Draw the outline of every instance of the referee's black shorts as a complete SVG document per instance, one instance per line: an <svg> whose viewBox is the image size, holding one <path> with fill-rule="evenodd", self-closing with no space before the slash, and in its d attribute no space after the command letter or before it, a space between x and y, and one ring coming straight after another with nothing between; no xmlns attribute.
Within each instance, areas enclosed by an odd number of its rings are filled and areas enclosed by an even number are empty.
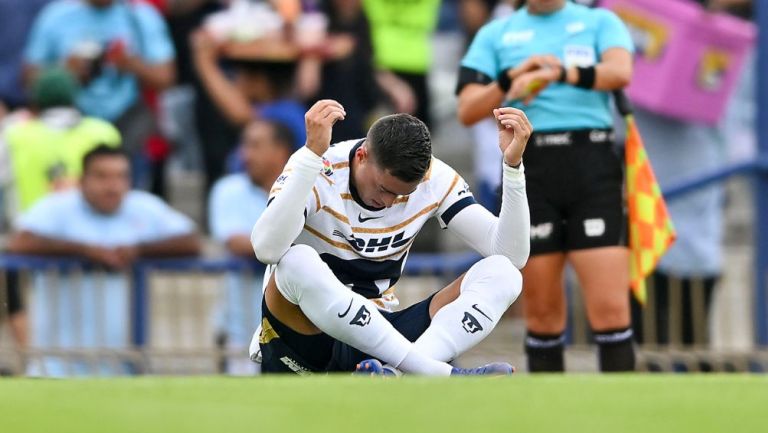
<svg viewBox="0 0 768 433"><path fill-rule="evenodd" d="M528 202L531 214L531 255L610 246L626 245L626 221L623 196L623 163L614 148L614 136L611 130L603 129L580 130L533 133L524 153Z"/></svg>

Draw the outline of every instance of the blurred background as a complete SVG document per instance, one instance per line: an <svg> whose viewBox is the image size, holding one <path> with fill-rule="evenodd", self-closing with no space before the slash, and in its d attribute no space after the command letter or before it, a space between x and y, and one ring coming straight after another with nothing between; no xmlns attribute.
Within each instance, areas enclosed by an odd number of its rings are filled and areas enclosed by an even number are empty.
<svg viewBox="0 0 768 433"><path fill-rule="evenodd" d="M454 167L469 181L478 200L491 208L501 173L496 137L457 122L455 89L460 61L476 31L492 18L514 13L514 0L0 0L0 374L52 376L155 374L256 374L259 367L248 360L247 346L260 320L262 266L256 262L249 244L250 231L284 162L304 141L303 113L315 100L333 98L344 104L349 117L334 128L334 142L363 137L369 124L383 114L410 112L431 126L434 154ZM760 25L768 25L768 9L748 0L604 0L577 3L613 9L628 26L636 46L634 79L626 92L636 107L636 120L680 238L648 281L648 302L634 305L633 318L641 371L768 371L768 143L758 143L758 113L768 112L767 92L758 93L758 68L768 74L766 45L758 46L758 9L763 7ZM417 239L398 288L403 307L424 298L467 269L477 256L430 222ZM523 366L525 330L518 301L489 339L456 361L467 366L501 358ZM597 371L589 331L575 278L568 273L568 371ZM683 4L678 15L668 4ZM101 156L82 163L86 154ZM617 114L617 132L624 128Z"/></svg>

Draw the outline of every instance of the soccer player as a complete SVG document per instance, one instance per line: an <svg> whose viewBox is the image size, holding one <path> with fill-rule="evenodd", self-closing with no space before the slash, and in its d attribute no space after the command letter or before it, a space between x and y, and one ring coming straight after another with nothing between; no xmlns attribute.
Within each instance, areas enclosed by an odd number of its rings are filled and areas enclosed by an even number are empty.
<svg viewBox="0 0 768 433"><path fill-rule="evenodd" d="M306 114L307 142L293 155L272 189L268 206L255 225L250 239L257 257L270 266L271 274L265 288L262 328L258 338L264 372L294 372L351 371L367 357L376 360L364 364L379 373L380 360L406 373L433 375L470 374L510 374L514 369L507 363L496 363L473 369L455 369L447 363L485 338L522 291L520 268L525 264L529 253L529 214L521 155L533 128L521 110L504 107L493 111L499 127L499 144L504 155L502 207L498 218L476 203L466 183L452 168L432 156L430 133L422 121L404 113L386 116L373 123L365 138L330 145L332 125L346 116L344 108L334 100L320 100ZM404 310L391 312L398 302L393 291L414 238L431 216L485 257L470 268L468 272L432 296Z"/></svg>

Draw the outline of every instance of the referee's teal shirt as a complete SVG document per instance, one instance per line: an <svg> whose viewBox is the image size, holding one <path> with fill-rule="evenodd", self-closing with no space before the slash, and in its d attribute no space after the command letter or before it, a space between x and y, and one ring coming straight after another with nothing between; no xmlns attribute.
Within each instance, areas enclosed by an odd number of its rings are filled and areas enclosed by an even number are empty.
<svg viewBox="0 0 768 433"><path fill-rule="evenodd" d="M530 15L525 7L510 16L495 20L485 25L477 34L462 61L461 66L476 70L494 79L504 70L518 65L532 55L550 54L558 57L565 66L590 66L598 63L603 52L611 48L618 47L634 52L633 44L628 30L619 18L610 11L598 8L594 9L568 2L563 9L548 15ZM579 88L566 84L553 82L526 107L519 101L507 101L506 105L524 110L536 131L550 131L595 128L610 128L613 123L610 111L610 93Z"/></svg>

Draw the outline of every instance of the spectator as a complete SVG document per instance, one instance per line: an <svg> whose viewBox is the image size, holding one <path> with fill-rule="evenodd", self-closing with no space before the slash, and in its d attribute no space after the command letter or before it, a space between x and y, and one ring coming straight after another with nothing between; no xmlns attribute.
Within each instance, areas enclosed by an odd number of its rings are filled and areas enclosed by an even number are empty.
<svg viewBox="0 0 768 433"><path fill-rule="evenodd" d="M431 38L436 25L439 12L440 0L415 0L403 1L381 0L363 0L364 8L371 26L376 67L383 71L389 71L407 84L415 98L415 106L408 107L403 104L395 104L396 111L412 113L430 126L430 102L427 76L432 59ZM378 78L385 88L392 86L390 76L379 76Z"/></svg>
<svg viewBox="0 0 768 433"><path fill-rule="evenodd" d="M295 63L254 60L238 60L229 64L235 67L233 79L229 79L219 64L226 50L225 44L216 40L206 30L200 30L193 35L193 56L197 72L209 96L219 108L231 124L242 127L252 120L260 118L279 121L290 127L295 137L294 148L302 146L306 137L304 126L304 107L290 95L292 91ZM223 173L226 159L233 147L211 148L211 143L203 142L203 153L209 185L215 182Z"/></svg>
<svg viewBox="0 0 768 433"><path fill-rule="evenodd" d="M41 200L20 217L8 247L12 253L84 258L108 273L97 279L89 270L83 278L60 278L52 280L43 273L35 274L31 295L32 347L39 349L126 349L129 344L129 291L124 279L115 271L125 271L140 257L194 255L200 251L200 243L192 221L147 192L130 191L130 166L128 158L121 150L100 146L84 155L81 189L55 193ZM85 374L89 372L88 363L60 359L52 356L29 364L28 374L60 376L71 374ZM109 374L128 372L124 365L115 370L113 362L98 362L98 373Z"/></svg>
<svg viewBox="0 0 768 433"><path fill-rule="evenodd" d="M321 45L324 57L309 57L300 64L298 82L299 92L312 102L323 99L335 99L347 109L346 120L334 126L332 142L338 142L363 137L368 128L368 123L381 96L387 96L397 112L413 112L416 104L413 93L407 83L388 71L374 72L374 56L369 23L363 11L361 0L327 0L321 3L321 9L328 18L328 39Z"/></svg>
<svg viewBox="0 0 768 433"><path fill-rule="evenodd" d="M99 117L114 123L122 135L125 149L133 156L140 155L148 137L155 131L153 115L140 96L140 86L160 90L169 87L174 81L174 51L163 19L152 6L144 3L112 0L57 0L45 7L35 22L24 55L28 83L42 68L54 65L66 65L75 75L83 86L77 97L77 105L86 115Z"/></svg>
<svg viewBox="0 0 768 433"><path fill-rule="evenodd" d="M176 52L177 81L175 86L163 93L161 104L163 112L162 124L164 135L173 141L175 150L185 168L202 170L203 164L201 152L203 139L214 144L210 147L229 147L236 139L237 130L227 123L208 97L197 77L191 55L190 36L203 22L207 16L224 8L222 0L170 0L168 4L169 11L167 19L170 33ZM196 119L205 119L205 122L197 122Z"/></svg>
<svg viewBox="0 0 768 433"><path fill-rule="evenodd" d="M250 123L244 130L240 151L246 172L229 175L217 181L212 190L209 205L209 226L213 238L224 244L231 255L255 259L250 240L250 235L253 225L266 207L270 188L281 172L292 153L294 140L290 128L276 122L257 120ZM261 314L261 276L252 284L245 285L241 275L228 275L226 301L223 324L228 350L243 350L248 346L252 330L256 328ZM255 365L244 356L227 359L227 373L238 374L253 372Z"/></svg>
<svg viewBox="0 0 768 433"><path fill-rule="evenodd" d="M3 175L0 179L0 185L8 196L5 206L9 221L14 221L17 213L25 211L33 204L51 191L65 189L75 185L81 173L82 158L87 152L99 145L120 146L120 133L109 123L97 118L84 116L74 106L78 85L71 73L61 68L53 68L39 73L29 90L34 118L16 123L7 128L0 143L0 152L5 155L0 159L3 163Z"/></svg>
<svg viewBox="0 0 768 433"><path fill-rule="evenodd" d="M27 0L22 2L0 1L0 120L7 113L25 105L26 101L21 78L22 63L21 58L27 35L34 19L38 13L50 0Z"/></svg>
<svg viewBox="0 0 768 433"><path fill-rule="evenodd" d="M507 18L493 21L479 31L462 61L459 79L459 119L467 125L486 118L493 108L503 103L522 109L528 114L535 131L525 151L527 190L531 213L531 257L523 271L525 304L528 333L526 341L529 371L564 371L564 333L567 318L562 274L566 261L573 265L584 292L587 314L599 351L600 371L633 371L635 364L629 302L629 257L625 239L626 219L623 212L622 163L612 148L612 121L608 92L625 86L631 78L633 45L628 30L614 14L606 10L592 9L563 0L528 0L527 5Z"/></svg>

